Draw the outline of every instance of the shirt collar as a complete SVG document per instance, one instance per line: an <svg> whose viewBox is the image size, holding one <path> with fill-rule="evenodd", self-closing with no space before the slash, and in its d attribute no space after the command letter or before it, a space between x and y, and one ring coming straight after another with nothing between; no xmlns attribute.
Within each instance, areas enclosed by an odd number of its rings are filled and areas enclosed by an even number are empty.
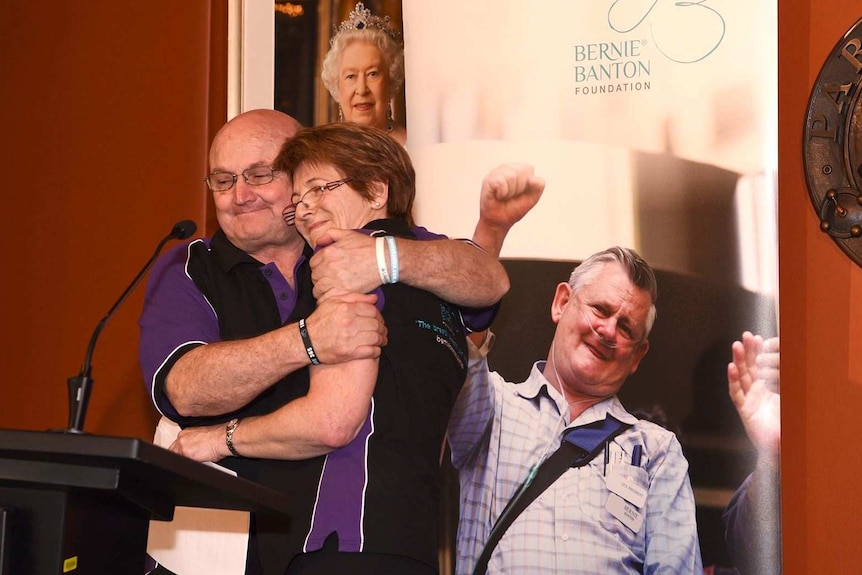
<svg viewBox="0 0 862 575"><path fill-rule="evenodd" d="M210 250L215 254L220 267L226 273L230 272L234 267L244 264L252 264L257 268L261 269L273 262L262 262L253 257L230 242L223 230L218 229L213 236L210 242ZM296 270L304 260L310 258L313 252L307 244L303 243L303 254L298 258L294 268L294 275L296 274Z"/></svg>
<svg viewBox="0 0 862 575"><path fill-rule="evenodd" d="M225 272L229 271L236 266L241 264L250 263L260 266L262 263L231 243L223 231L224 230L218 229L211 239L210 246L211 250L216 254L219 264Z"/></svg>
<svg viewBox="0 0 862 575"><path fill-rule="evenodd" d="M542 392L555 402L560 413L567 408L561 393L555 389L543 375L543 371L546 365L546 361L539 361L534 364L529 377L526 381L516 386L516 391L523 399L536 400ZM626 411L616 394L587 408L577 419L570 423L567 427L583 425L605 418L608 413L621 422L634 425L639 420Z"/></svg>
<svg viewBox="0 0 862 575"><path fill-rule="evenodd" d="M407 225L401 220L388 218L370 221L360 230L374 236L386 233L403 237L412 238L416 236Z"/></svg>

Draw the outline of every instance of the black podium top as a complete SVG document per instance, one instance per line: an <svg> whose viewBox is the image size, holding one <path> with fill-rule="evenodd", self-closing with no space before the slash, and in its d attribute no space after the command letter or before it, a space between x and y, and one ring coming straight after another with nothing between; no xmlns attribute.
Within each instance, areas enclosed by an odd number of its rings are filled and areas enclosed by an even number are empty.
<svg viewBox="0 0 862 575"><path fill-rule="evenodd" d="M174 506L213 508L272 513L287 513L288 499L284 494L201 463L196 462L140 439L57 432L43 432L0 429L0 486L28 484L46 487L92 489L111 492L148 510L154 519L172 520Z"/></svg>

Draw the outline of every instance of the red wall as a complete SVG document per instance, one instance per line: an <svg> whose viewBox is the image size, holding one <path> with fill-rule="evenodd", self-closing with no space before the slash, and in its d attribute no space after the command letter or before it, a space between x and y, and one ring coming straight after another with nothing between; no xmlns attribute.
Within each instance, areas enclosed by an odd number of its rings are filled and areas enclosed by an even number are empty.
<svg viewBox="0 0 862 575"><path fill-rule="evenodd" d="M862 494L858 481L862 474L862 457L854 445L859 429L859 414L862 407L862 360L856 349L862 341L862 272L828 236L819 231L817 219L806 190L801 154L806 105L818 72L840 37L862 16L858 0L781 0L779 7L779 222L780 294L782 353L782 415L783 429L782 452L784 567L785 574L856 572L862 546L858 533Z"/></svg>
<svg viewBox="0 0 862 575"><path fill-rule="evenodd" d="M177 220L193 219L204 229L208 197L202 181L206 168L206 151L212 129L224 122L225 2L154 0L133 3L102 0L45 3L26 0L5 0L0 5L0 119L2 130L3 221L4 225L1 365L5 366L0 397L0 427L42 430L68 425L67 377L78 374L92 331L154 251L156 245ZM95 351L92 373L95 383L85 430L96 433L151 438L156 416L147 399L137 362L138 320L144 289L137 290L104 328Z"/></svg>

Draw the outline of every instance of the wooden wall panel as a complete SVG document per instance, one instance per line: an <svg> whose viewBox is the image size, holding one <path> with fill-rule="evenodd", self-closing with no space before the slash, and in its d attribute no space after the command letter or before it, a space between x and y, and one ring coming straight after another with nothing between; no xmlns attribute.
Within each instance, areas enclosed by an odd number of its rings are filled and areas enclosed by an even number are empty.
<svg viewBox="0 0 862 575"><path fill-rule="evenodd" d="M213 125L224 121L225 2L178 1L118 2L111 0L50 3L10 0L0 3L0 117L4 190L4 288L0 303L3 336L0 351L4 373L0 403L0 426L36 430L66 426L68 417L67 378L78 373L92 331L177 220L194 219L203 232L208 194L201 180L206 171L206 152ZM93 363L94 390L85 428L89 432L151 438L156 416L146 397L137 360L138 318L143 296L142 284L110 321L100 336Z"/></svg>
<svg viewBox="0 0 862 575"><path fill-rule="evenodd" d="M780 330L782 338L782 419L783 423L782 460L784 572L790 575L808 573L840 573L852 571L862 546L855 534L859 526L858 511L862 506L862 492L857 488L862 462L852 445L862 405L862 386L859 381L860 359L855 350L859 342L851 340L852 319L862 313L859 302L862 271L818 227L818 220L807 194L801 156L803 127L809 94L819 70L835 44L860 16L858 0L782 0L779 5L779 186Z"/></svg>

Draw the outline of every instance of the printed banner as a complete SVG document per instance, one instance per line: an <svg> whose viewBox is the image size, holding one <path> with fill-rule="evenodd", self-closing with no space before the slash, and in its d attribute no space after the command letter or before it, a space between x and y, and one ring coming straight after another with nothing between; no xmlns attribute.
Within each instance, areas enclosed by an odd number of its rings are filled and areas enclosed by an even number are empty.
<svg viewBox="0 0 862 575"><path fill-rule="evenodd" d="M417 220L430 229L469 238L478 217L478 194L484 174L502 162L528 162L548 183L539 205L512 231L502 252L513 286L492 329L498 337L489 358L492 368L514 382L525 379L534 361L546 357L553 330L548 311L555 284L566 280L575 262L614 244L636 248L657 271L659 286L658 314L647 357L619 394L627 408L658 419L678 433L689 461L698 505L698 520L704 566L730 566L719 514L753 465L755 455L728 395L726 374L731 345L746 329L767 337L777 335L777 228L776 224L777 106L777 3L773 0L750 1L520 0L403 0L406 67L407 146L418 172Z"/></svg>

